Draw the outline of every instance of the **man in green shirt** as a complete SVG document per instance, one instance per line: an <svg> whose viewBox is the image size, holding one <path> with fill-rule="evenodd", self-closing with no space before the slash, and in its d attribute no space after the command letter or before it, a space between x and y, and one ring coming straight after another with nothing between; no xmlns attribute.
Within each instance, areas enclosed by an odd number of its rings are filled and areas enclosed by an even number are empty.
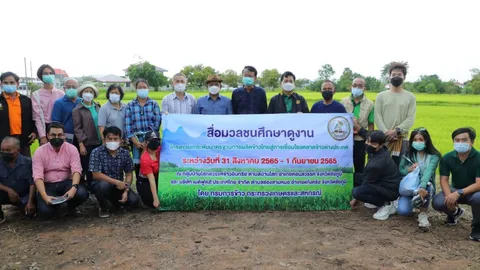
<svg viewBox="0 0 480 270"><path fill-rule="evenodd" d="M445 154L440 164L440 182L443 192L436 195L433 200L433 208L438 211L443 212L448 215L446 221L448 225L456 225L459 219L464 214L464 210L456 205L461 204L467 204L471 206L473 218L470 239L476 241L480 241L480 154L473 146L477 134L473 128L459 128L452 133L452 137L455 150ZM452 188L449 184L450 174L452 179Z"/></svg>
<svg viewBox="0 0 480 270"><path fill-rule="evenodd" d="M276 95L271 98L268 108L267 113L273 114L282 113L309 113L308 105L304 97L294 92L295 86L295 82L296 78L294 74L290 71L286 71L281 75L281 79L282 93Z"/></svg>

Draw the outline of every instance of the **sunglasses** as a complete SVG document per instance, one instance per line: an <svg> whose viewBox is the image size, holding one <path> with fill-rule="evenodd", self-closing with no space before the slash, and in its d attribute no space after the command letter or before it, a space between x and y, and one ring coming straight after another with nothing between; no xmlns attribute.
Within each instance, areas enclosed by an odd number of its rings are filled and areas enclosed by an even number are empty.
<svg viewBox="0 0 480 270"><path fill-rule="evenodd" d="M417 128L413 130L415 132L422 131L426 131L428 130L422 127L419 128Z"/></svg>

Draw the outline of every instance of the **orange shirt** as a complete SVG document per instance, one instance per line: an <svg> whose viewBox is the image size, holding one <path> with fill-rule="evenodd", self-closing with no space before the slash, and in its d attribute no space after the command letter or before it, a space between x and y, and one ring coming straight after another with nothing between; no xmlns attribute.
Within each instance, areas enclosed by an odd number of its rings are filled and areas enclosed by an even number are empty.
<svg viewBox="0 0 480 270"><path fill-rule="evenodd" d="M10 96L3 93L8 105L8 109L10 129L10 135L21 135L22 133L22 121L21 116L22 114L21 109L20 96L18 92L16 92L16 96L13 100Z"/></svg>

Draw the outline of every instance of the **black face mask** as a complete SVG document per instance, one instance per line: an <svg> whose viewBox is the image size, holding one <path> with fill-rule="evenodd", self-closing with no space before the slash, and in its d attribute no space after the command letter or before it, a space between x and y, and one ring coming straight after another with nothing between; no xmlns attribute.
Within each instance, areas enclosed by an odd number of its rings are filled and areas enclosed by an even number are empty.
<svg viewBox="0 0 480 270"><path fill-rule="evenodd" d="M0 151L0 155L3 160L8 163L13 161L15 159L15 155L13 153L1 152Z"/></svg>
<svg viewBox="0 0 480 270"><path fill-rule="evenodd" d="M400 87L398 86L402 85L403 81L403 78L399 77L392 77L390 81L393 86L396 87Z"/></svg>
<svg viewBox="0 0 480 270"><path fill-rule="evenodd" d="M376 153L377 152L377 148L374 147L370 145L365 144L365 148L367 153L370 154Z"/></svg>
<svg viewBox="0 0 480 270"><path fill-rule="evenodd" d="M323 91L322 94L322 98L323 96L324 100L329 101L333 98L333 91Z"/></svg>
<svg viewBox="0 0 480 270"><path fill-rule="evenodd" d="M60 138L52 138L54 139L50 139L50 144L55 148L59 148L64 143L64 139Z"/></svg>
<svg viewBox="0 0 480 270"><path fill-rule="evenodd" d="M147 144L148 149L153 150L157 150L159 148L160 144L160 140L150 140L152 141L148 142L148 146Z"/></svg>

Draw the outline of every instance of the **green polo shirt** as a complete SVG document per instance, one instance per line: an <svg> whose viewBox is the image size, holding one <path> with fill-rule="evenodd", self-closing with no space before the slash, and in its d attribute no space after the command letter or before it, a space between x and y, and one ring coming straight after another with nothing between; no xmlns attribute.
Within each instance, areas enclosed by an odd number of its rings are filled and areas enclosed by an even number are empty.
<svg viewBox="0 0 480 270"><path fill-rule="evenodd" d="M353 112L355 118L359 119L360 115L360 105L361 101L360 101L357 103L356 104L352 95L351 100L351 101L354 107ZM374 124L374 111L373 107L371 111L369 114L368 119L368 123L370 124Z"/></svg>
<svg viewBox="0 0 480 270"><path fill-rule="evenodd" d="M288 96L289 95L283 95L284 97L285 102L286 106L286 109L287 113L291 113L292 111L293 98L292 95Z"/></svg>
<svg viewBox="0 0 480 270"><path fill-rule="evenodd" d="M476 182L476 178L480 178L480 153L474 148L472 148L469 155L466 160L462 163L458 157L456 151L452 151L444 155L441 161L440 166L440 176L451 176L452 186L457 189L466 187Z"/></svg>

